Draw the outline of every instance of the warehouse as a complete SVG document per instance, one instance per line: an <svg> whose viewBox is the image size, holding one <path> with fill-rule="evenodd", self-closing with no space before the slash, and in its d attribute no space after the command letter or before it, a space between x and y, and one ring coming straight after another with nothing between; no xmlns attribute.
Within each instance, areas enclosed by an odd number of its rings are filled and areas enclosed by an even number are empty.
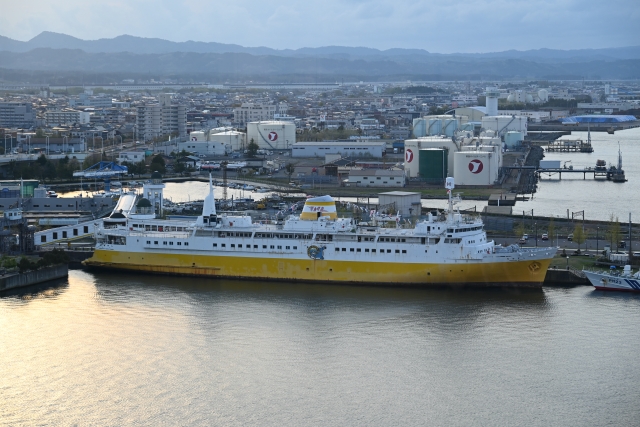
<svg viewBox="0 0 640 427"><path fill-rule="evenodd" d="M381 158L386 152L386 142L377 140L367 140L363 141L320 141L300 142L293 144L291 157L319 157L323 158L328 154L339 154L343 157L368 157Z"/></svg>

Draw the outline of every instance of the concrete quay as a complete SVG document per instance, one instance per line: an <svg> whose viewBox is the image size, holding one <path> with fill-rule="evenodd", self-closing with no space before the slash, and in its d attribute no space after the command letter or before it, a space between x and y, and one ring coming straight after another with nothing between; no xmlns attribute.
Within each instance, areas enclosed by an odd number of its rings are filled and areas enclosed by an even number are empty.
<svg viewBox="0 0 640 427"><path fill-rule="evenodd" d="M68 275L68 265L64 264L60 264L22 273L16 273L0 276L0 292L34 285L57 279L66 278Z"/></svg>

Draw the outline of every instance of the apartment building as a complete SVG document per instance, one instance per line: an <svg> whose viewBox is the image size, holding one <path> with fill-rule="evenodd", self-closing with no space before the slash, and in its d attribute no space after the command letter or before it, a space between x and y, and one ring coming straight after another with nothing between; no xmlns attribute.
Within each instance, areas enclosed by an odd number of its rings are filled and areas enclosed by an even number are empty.
<svg viewBox="0 0 640 427"><path fill-rule="evenodd" d="M35 124L36 115L31 103L19 102L0 102L0 127L17 128L26 128L33 127Z"/></svg>
<svg viewBox="0 0 640 427"><path fill-rule="evenodd" d="M162 96L170 94L162 94L160 97L160 103L148 104L144 104L137 106L137 118L136 122L137 128L138 138L142 140L149 140L163 135L176 134L184 137L187 133L187 110L185 105L171 103L171 97Z"/></svg>
<svg viewBox="0 0 640 427"><path fill-rule="evenodd" d="M264 104L244 103L239 107L238 107L233 110L234 116L234 122L238 123L243 125L250 122L266 121L270 121L274 120L274 116L276 113L276 105L268 104ZM283 106L281 110L286 112L288 107Z"/></svg>
<svg viewBox="0 0 640 427"><path fill-rule="evenodd" d="M45 114L45 120L46 126L50 127L63 125L82 124L86 124L90 123L91 115L90 113L71 109L65 109L61 110L57 110L47 111Z"/></svg>

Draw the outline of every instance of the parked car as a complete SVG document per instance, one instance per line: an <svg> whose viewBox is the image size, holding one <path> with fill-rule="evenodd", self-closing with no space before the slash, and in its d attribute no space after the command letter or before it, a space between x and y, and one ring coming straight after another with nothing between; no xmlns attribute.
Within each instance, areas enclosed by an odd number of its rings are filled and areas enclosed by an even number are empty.
<svg viewBox="0 0 640 427"><path fill-rule="evenodd" d="M528 241L529 236L527 235L529 234L525 234L521 237L526 241Z"/></svg>
<svg viewBox="0 0 640 427"><path fill-rule="evenodd" d="M548 234L544 233L545 234L542 234L541 238L544 242L544 240L548 240Z"/></svg>
<svg viewBox="0 0 640 427"><path fill-rule="evenodd" d="M619 248L625 249L626 247L626 242L624 241L620 241L619 246Z"/></svg>
<svg viewBox="0 0 640 427"><path fill-rule="evenodd" d="M525 244L527 241L524 236L520 238L518 242L520 244Z"/></svg>
<svg viewBox="0 0 640 427"><path fill-rule="evenodd" d="M573 233L572 233L568 235L567 239L568 241L572 241L573 239Z"/></svg>

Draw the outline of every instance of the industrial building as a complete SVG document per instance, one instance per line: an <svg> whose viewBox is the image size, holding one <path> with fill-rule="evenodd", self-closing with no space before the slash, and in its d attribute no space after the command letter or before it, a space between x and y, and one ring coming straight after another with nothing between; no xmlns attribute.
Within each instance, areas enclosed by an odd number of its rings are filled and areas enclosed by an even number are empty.
<svg viewBox="0 0 640 427"><path fill-rule="evenodd" d="M462 151L453 153L456 185L461 186L465 186L480 185L484 186L493 185L498 177L502 157L498 147L492 146L492 150L486 149L490 147L482 147L487 150L467 151Z"/></svg>
<svg viewBox="0 0 640 427"><path fill-rule="evenodd" d="M296 142L296 129L295 124L290 122L268 121L260 121L256 122L251 122L247 124L247 143L254 142L262 149L276 150L283 149L290 149Z"/></svg>
<svg viewBox="0 0 640 427"><path fill-rule="evenodd" d="M349 174L348 181L344 183L350 186L365 187L404 187L406 184L406 176L403 170L368 169L360 170L356 170L352 169Z"/></svg>
<svg viewBox="0 0 640 427"><path fill-rule="evenodd" d="M454 168L453 156L449 156L448 153L453 153L459 151L459 146L452 138L444 136L432 136L405 140L405 170L409 178L417 178L421 176L420 171L420 165L419 160L420 150L429 149L436 149L445 150L447 153L444 158L446 161L446 170L449 174L453 174Z"/></svg>
<svg viewBox="0 0 640 427"><path fill-rule="evenodd" d="M208 141L190 141L182 142L178 143L178 151L185 151L197 154L209 155L218 156L224 156L232 151L231 146L223 142L213 141Z"/></svg>
<svg viewBox="0 0 640 427"><path fill-rule="evenodd" d="M349 140L347 141L320 141L298 142L293 145L291 153L291 157L319 157L324 158L328 154L339 154L343 157L368 157L381 158L386 151L386 142L378 140L353 141Z"/></svg>

